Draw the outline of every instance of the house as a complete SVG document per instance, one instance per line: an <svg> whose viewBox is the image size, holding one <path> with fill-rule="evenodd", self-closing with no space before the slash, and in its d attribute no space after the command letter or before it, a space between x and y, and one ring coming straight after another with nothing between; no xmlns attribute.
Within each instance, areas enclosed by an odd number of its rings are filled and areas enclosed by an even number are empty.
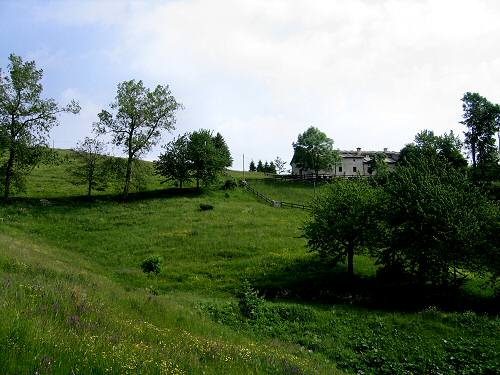
<svg viewBox="0 0 500 375"><path fill-rule="evenodd" d="M390 169L394 168L396 163L399 158L399 152L389 151L385 147L383 151L364 151L360 147L353 151L345 150L338 150L342 160L330 170L320 170L319 175L328 177L337 176L351 177L358 176L371 176L371 162L376 154L383 153L385 156L385 161ZM315 175L313 170L298 167L292 158L291 166L292 168L292 175L307 177Z"/></svg>

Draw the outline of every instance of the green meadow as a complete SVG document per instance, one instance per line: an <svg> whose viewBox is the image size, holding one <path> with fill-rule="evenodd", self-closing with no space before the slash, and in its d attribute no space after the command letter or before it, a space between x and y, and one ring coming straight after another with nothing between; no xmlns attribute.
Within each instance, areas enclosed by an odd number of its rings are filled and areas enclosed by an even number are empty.
<svg viewBox="0 0 500 375"><path fill-rule="evenodd" d="M0 374L247 374L257 373L284 374L494 374L500 371L500 325L497 302L483 280L476 277L450 297L422 295L401 286L376 284L377 265L368 257L356 257L356 276L353 280L345 278L344 265L328 264L307 251L300 227L307 216L307 211L295 209L277 209L264 204L243 188L222 191L223 178L217 186L199 192L192 188L177 189L154 176L145 178L142 191L134 193L125 202L120 199L117 186L98 193L90 200L85 198L85 186L72 184L67 171L73 161L67 152L65 162L37 167L28 181L26 193L17 195L11 203L0 205ZM305 204L322 189L308 185L251 182L252 186L273 199ZM139 265L151 254L162 257L162 271L158 274L145 274ZM214 210L200 211L200 204L212 205ZM238 172L224 178L239 178Z"/></svg>
<svg viewBox="0 0 500 375"><path fill-rule="evenodd" d="M249 173L250 177L247 181L253 188L272 199L275 200L299 204L308 205L315 196L321 194L322 191L327 184L327 182L319 182L313 185L313 182L305 180L304 181L286 180L275 179L267 177L260 178L257 176L251 176L255 173Z"/></svg>

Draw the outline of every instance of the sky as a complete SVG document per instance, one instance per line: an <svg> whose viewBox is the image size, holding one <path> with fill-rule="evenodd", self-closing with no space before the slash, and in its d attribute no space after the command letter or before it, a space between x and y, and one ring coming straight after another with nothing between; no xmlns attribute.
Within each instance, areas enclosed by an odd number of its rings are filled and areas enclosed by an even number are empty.
<svg viewBox="0 0 500 375"><path fill-rule="evenodd" d="M241 169L244 153L246 168L250 160L273 160L278 156L289 163L293 154L292 142L311 125L317 127L334 140L334 147L340 149L399 150L425 128L440 134L452 130L460 136L463 132L461 99L465 92L478 92L492 102L500 103L500 1L489 0L244 0L56 1L0 0L0 67L6 69L10 52L22 56L24 60L34 60L43 71L44 96L56 99L62 105L76 98L82 107L81 114L60 116L60 124L50 132L54 147L70 148L90 134L98 113L113 103L118 83L132 79L141 80L152 89L157 85L168 85L176 99L185 106L177 115L176 130L163 134L162 145L183 133L203 128L222 133L232 153L234 169ZM158 145L143 158L154 160L162 150ZM111 154L120 155L121 149L110 147Z"/></svg>

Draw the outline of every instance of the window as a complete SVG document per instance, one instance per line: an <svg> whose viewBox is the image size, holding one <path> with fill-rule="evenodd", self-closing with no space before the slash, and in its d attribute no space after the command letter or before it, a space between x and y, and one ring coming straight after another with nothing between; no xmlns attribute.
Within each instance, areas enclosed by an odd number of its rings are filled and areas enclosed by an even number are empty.
<svg viewBox="0 0 500 375"><path fill-rule="evenodd" d="M342 166L339 166L338 169L339 172L342 172Z"/></svg>
<svg viewBox="0 0 500 375"><path fill-rule="evenodd" d="M356 173L357 171L357 167L355 166L353 166L353 173Z"/></svg>

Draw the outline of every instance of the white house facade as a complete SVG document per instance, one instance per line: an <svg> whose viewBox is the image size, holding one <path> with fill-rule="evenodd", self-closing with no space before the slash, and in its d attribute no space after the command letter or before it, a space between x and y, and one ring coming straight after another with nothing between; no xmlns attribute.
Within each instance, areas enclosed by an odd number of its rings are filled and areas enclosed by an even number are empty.
<svg viewBox="0 0 500 375"><path fill-rule="evenodd" d="M336 176L343 177L368 176L372 175L370 167L372 161L376 154L381 154L382 152L385 156L385 161L390 169L394 168L396 163L399 158L399 152L389 151L386 148L382 151L363 151L359 148L353 151L347 150L338 150L341 157L340 162L335 167L330 170L320 170L318 174L322 176ZM292 168L292 175L307 177L312 176L316 173L312 170L298 167L292 158L291 166Z"/></svg>

